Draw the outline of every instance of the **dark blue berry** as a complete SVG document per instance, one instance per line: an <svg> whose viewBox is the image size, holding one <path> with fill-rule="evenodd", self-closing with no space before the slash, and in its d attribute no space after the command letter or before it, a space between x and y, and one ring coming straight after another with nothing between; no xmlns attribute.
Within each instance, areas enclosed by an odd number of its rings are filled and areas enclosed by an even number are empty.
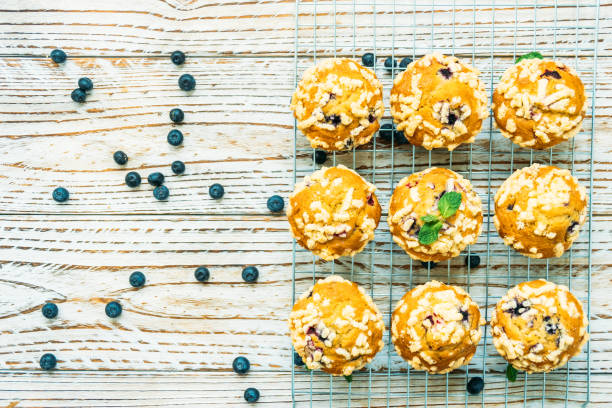
<svg viewBox="0 0 612 408"><path fill-rule="evenodd" d="M468 381L467 386L467 390L470 394L475 395L480 394L484 388L484 382L482 378L480 377L473 377Z"/></svg>
<svg viewBox="0 0 612 408"><path fill-rule="evenodd" d="M144 286L146 279L145 275L141 272L140 271L136 271L131 274L129 278L129 282L131 286L136 288Z"/></svg>
<svg viewBox="0 0 612 408"><path fill-rule="evenodd" d="M304 366L304 362L300 355L296 352L294 350L293 357L294 365L299 366Z"/></svg>
<svg viewBox="0 0 612 408"><path fill-rule="evenodd" d="M168 133L167 138L168 143L173 146L178 146L182 144L184 139L183 136L182 132L176 129L173 129Z"/></svg>
<svg viewBox="0 0 612 408"><path fill-rule="evenodd" d="M177 50L177 51L172 52L171 56L170 57L172 62L176 65L182 65L185 61L185 54L182 52Z"/></svg>
<svg viewBox="0 0 612 408"><path fill-rule="evenodd" d="M236 358L235 358L233 362L232 367L234 371L235 372L239 374L245 374L250 368L250 363L248 359L244 357L240 356Z"/></svg>
<svg viewBox="0 0 612 408"><path fill-rule="evenodd" d="M283 210L284 206L284 202L283 198L278 195L272 195L267 201L267 205L268 209L272 212L279 212Z"/></svg>
<svg viewBox="0 0 612 408"><path fill-rule="evenodd" d="M209 269L204 266L200 266L195 270L194 275L197 281L201 282L205 282L209 280L210 274Z"/></svg>
<svg viewBox="0 0 612 408"><path fill-rule="evenodd" d="M177 161L179 160L175 161L171 164L171 169L173 173L177 175L182 174L185 172L185 164L181 161Z"/></svg>
<svg viewBox="0 0 612 408"><path fill-rule="evenodd" d="M409 143L405 136L403 131L400 131L394 130L394 141L395 145L400 145Z"/></svg>
<svg viewBox="0 0 612 408"><path fill-rule="evenodd" d="M169 116L172 122L177 123L179 123L183 121L184 117L184 113L181 109L177 108L175 108L170 111Z"/></svg>
<svg viewBox="0 0 612 408"><path fill-rule="evenodd" d="M124 165L127 163L128 159L128 158L127 154L122 151L117 151L113 154L113 158L116 163L120 165Z"/></svg>
<svg viewBox="0 0 612 408"><path fill-rule="evenodd" d="M50 353L46 353L41 357L39 362L40 366L43 370L51 370L55 368L57 364L57 360L55 356L54 355Z"/></svg>
<svg viewBox="0 0 612 408"><path fill-rule="evenodd" d="M190 91L196 88L196 82L193 76L189 74L184 74L182 75L181 75L178 81L179 86L181 90Z"/></svg>
<svg viewBox="0 0 612 408"><path fill-rule="evenodd" d="M436 267L437 265L438 264L432 261L427 262L423 261L421 261L421 265L425 268L428 269L432 269Z"/></svg>
<svg viewBox="0 0 612 408"><path fill-rule="evenodd" d="M466 267L468 264L470 268L475 268L479 266L481 261L480 256L475 254L471 254L468 256L466 256L465 261Z"/></svg>
<svg viewBox="0 0 612 408"><path fill-rule="evenodd" d="M384 123L380 128L379 132L379 136L384 140L389 142L393 139L394 128L393 124L389 123Z"/></svg>
<svg viewBox="0 0 612 408"><path fill-rule="evenodd" d="M209 187L209 195L214 199L218 199L222 198L224 194L224 190L223 186L217 183L215 183Z"/></svg>
<svg viewBox="0 0 612 408"><path fill-rule="evenodd" d="M60 202L64 202L68 200L69 198L69 194L68 190L62 187L58 187L53 191L52 196L55 201Z"/></svg>
<svg viewBox="0 0 612 408"><path fill-rule="evenodd" d="M126 174L125 178L125 182L127 186L132 187L138 187L141 183L141 177L138 172L131 171Z"/></svg>
<svg viewBox="0 0 612 408"><path fill-rule="evenodd" d="M105 310L106 315L111 318L116 318L121 315L122 311L122 307L121 304L116 301L111 301L106 305Z"/></svg>
<svg viewBox="0 0 612 408"><path fill-rule="evenodd" d="M257 268L253 266L247 266L249 267L245 267L242 271L242 277L244 281L249 282L253 282L257 281L259 274L259 272Z"/></svg>
<svg viewBox="0 0 612 408"><path fill-rule="evenodd" d="M86 98L86 93L82 90L79 88L78 88L71 92L71 99L76 102L81 103L85 102Z"/></svg>
<svg viewBox="0 0 612 408"><path fill-rule="evenodd" d="M49 302L42 307L42 315L48 319L52 319L58 316L58 308L56 304Z"/></svg>
<svg viewBox="0 0 612 408"><path fill-rule="evenodd" d="M54 49L50 54L51 59L56 63L62 63L66 61L67 57L66 53L63 50L59 49Z"/></svg>
<svg viewBox="0 0 612 408"><path fill-rule="evenodd" d="M153 190L153 196L158 200L163 201L168 199L169 195L169 190L166 186L162 185L160 185Z"/></svg>
<svg viewBox="0 0 612 408"><path fill-rule="evenodd" d="M373 53L365 53L362 57L362 65L366 67L374 67L375 63L375 58Z"/></svg>
<svg viewBox="0 0 612 408"><path fill-rule="evenodd" d="M148 183L154 186L159 186L163 184L164 180L164 176L162 173L158 172L153 172L155 173L151 173L148 177Z"/></svg>
<svg viewBox="0 0 612 408"><path fill-rule="evenodd" d="M86 77L83 77L78 80L78 88L84 91L89 91L93 89L93 84L92 80Z"/></svg>
<svg viewBox="0 0 612 408"><path fill-rule="evenodd" d="M327 154L325 151L316 149L318 150L315 150L314 157L315 163L320 164L326 163L325 162L327 158Z"/></svg>
<svg viewBox="0 0 612 408"><path fill-rule="evenodd" d="M385 69L389 72L393 72L393 69L397 67L397 61L391 57L389 57L385 59L384 64Z"/></svg>
<svg viewBox="0 0 612 408"><path fill-rule="evenodd" d="M413 61L412 58L408 57L404 57L400 62L399 64L399 68L402 70L405 70L409 64Z"/></svg>
<svg viewBox="0 0 612 408"><path fill-rule="evenodd" d="M248 402L257 402L260 396L260 395L259 391L255 388L247 388L244 393L244 399Z"/></svg>

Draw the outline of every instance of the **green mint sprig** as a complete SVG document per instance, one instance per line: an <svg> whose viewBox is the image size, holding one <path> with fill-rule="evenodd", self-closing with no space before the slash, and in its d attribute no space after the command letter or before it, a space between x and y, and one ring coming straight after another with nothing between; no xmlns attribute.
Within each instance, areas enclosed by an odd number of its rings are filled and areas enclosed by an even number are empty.
<svg viewBox="0 0 612 408"><path fill-rule="evenodd" d="M461 204L462 198L462 194L452 191L443 195L438 202L438 209L440 213L440 217L430 214L420 217L424 224L419 231L418 238L420 244L425 245L429 245L436 241L440 230L444 223L444 220L454 215L457 211Z"/></svg>
<svg viewBox="0 0 612 408"><path fill-rule="evenodd" d="M344 375L345 380L349 383L351 383L353 379L352 377L352 373L351 375L345 376Z"/></svg>
<svg viewBox="0 0 612 408"><path fill-rule="evenodd" d="M543 57L539 52L535 51L534 51L517 58L515 64L519 63L520 62L525 59L531 59L535 58L539 59L543 59Z"/></svg>
<svg viewBox="0 0 612 408"><path fill-rule="evenodd" d="M508 364L506 371L506 375L507 379L511 382L515 382L517 377L517 370L510 364Z"/></svg>

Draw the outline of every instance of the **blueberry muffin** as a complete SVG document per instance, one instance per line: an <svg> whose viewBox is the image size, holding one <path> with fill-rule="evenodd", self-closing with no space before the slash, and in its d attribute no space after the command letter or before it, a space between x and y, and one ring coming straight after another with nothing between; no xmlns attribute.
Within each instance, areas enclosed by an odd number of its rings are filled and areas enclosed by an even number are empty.
<svg viewBox="0 0 612 408"><path fill-rule="evenodd" d="M289 327L293 346L309 369L319 369L330 374L347 376L369 363L384 346L382 338L385 329L381 314L371 298L356 284L333 274L332 276L319 281L298 299L294 305L289 320Z"/></svg>
<svg viewBox="0 0 612 408"><path fill-rule="evenodd" d="M327 59L306 70L292 98L291 108L297 121L297 126L310 141L312 147L330 151L346 150L368 143L379 128L379 122L384 112L382 92L382 85L373 71L347 58Z"/></svg>
<svg viewBox="0 0 612 408"><path fill-rule="evenodd" d="M586 221L587 209L587 199L586 190L569 171L552 166L534 165L515 171L502 185L495 195L495 207L494 224L504 243L524 255L535 258L559 257L569 248L578 236L580 228Z"/></svg>
<svg viewBox="0 0 612 408"><path fill-rule="evenodd" d="M404 178L399 182L394 191L390 203L388 221L393 240L409 254L413 259L438 262L455 257L468 245L474 244L481 231L482 218L481 199L472 189L471 183L460 175L448 169L442 168L430 168ZM451 198L460 198L460 202L455 202L456 212L448 215L448 209L444 204ZM425 232L438 228L434 240L422 238Z"/></svg>
<svg viewBox="0 0 612 408"><path fill-rule="evenodd" d="M344 256L352 256L361 251L374 236L381 214L381 209L375 194L375 187L355 172L343 166L328 168L324 167L305 178L303 182L297 184L290 197L287 215L293 236L301 246L311 251L325 260L331 260Z"/></svg>
<svg viewBox="0 0 612 408"><path fill-rule="evenodd" d="M409 64L405 71L396 77L391 93L391 112L399 131L403 131L405 136L410 143L430 150L445 146L450 152L462 143L472 143L480 130L484 119L488 117L487 98L484 85L479 78L479 71L453 57L434 53L425 56Z"/></svg>
<svg viewBox="0 0 612 408"><path fill-rule="evenodd" d="M564 365L571 358L580 353L581 349L588 339L587 327L588 320L583 311L582 303L565 287L541 279L522 283L509 290L496 306L491 323L493 342L498 352L517 369L528 373L539 372L547 372Z"/></svg>
<svg viewBox="0 0 612 408"><path fill-rule="evenodd" d="M586 110L584 87L580 79L572 68L560 62L532 58L523 60L506 70L493 94L493 111L496 124L504 136L520 146L535 149L546 149L571 138L579 132Z"/></svg>
<svg viewBox="0 0 612 408"><path fill-rule="evenodd" d="M444 374L469 363L475 352L482 333L481 327L486 321L481 317L479 307L464 290L455 286L450 286L437 281L430 281L407 292L397 304L392 315L392 340L398 354L407 361L414 369L427 371L432 374Z"/></svg>

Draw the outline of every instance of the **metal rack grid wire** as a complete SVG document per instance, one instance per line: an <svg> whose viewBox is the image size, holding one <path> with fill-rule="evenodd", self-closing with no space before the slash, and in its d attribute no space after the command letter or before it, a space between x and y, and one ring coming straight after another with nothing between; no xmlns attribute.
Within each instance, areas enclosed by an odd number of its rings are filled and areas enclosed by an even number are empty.
<svg viewBox="0 0 612 408"><path fill-rule="evenodd" d="M454 55L478 68L490 97L500 75L521 55L536 51L574 66L584 82L589 101L584 130L573 139L545 151L522 150L500 135L489 117L475 143L461 146L452 152L439 150L429 151L409 145L397 145L394 137L387 143L376 136L371 143L348 152L331 154L325 165L345 164L376 185L383 212L375 237L361 254L326 263L293 243L292 282L293 300L319 278L336 273L365 287L382 312L388 330L393 306L407 290L432 278L464 287L480 306L486 320L490 321L492 308L505 291L521 281L542 278L567 285L584 303L590 321L592 201L595 92L599 19L599 1L561 1L547 2L451 0L441 2L357 1L297 1L295 5L295 86L304 70L322 58L343 56L358 60L363 53L372 52L375 57L374 71L383 82L386 108L393 78L400 68L385 69L383 59L417 58L433 51ZM490 328L486 326L476 354L468 365L446 375L432 375L414 370L396 354L387 332L384 338L386 346L366 368L353 374L353 382L294 366L292 357L292 395L294 406L471 406L495 403L507 406L529 406L556 403L562 406L585 404L589 401L591 368L590 344L564 367L547 374L519 374L516 382L509 382L505 375L506 364L492 346ZM405 176L432 166L448 167L470 179L483 201L483 230L478 242L458 257L433 267L415 262L393 243L386 222L386 207L396 182ZM589 220L571 249L562 258L538 260L523 257L504 245L492 224L492 198L497 187L515 170L537 162L567 168L589 189ZM315 164L313 151L294 123L294 183L321 166ZM477 375L485 380L485 390L474 397L466 392L467 379ZM479 267L471 268L465 258L477 253L483 261ZM387 109L382 123L392 122Z"/></svg>

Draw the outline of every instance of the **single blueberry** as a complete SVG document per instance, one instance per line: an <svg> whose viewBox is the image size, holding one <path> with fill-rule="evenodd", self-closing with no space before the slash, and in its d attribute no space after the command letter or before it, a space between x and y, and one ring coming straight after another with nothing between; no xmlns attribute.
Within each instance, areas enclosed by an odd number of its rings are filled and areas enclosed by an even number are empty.
<svg viewBox="0 0 612 408"><path fill-rule="evenodd" d="M247 388L244 393L244 399L248 402L257 402L260 396L260 395L259 391L255 388Z"/></svg>
<svg viewBox="0 0 612 408"><path fill-rule="evenodd" d="M304 366L304 362L300 355L296 352L294 350L293 357L294 365L299 366Z"/></svg>
<svg viewBox="0 0 612 408"><path fill-rule="evenodd" d="M468 264L470 268L475 268L479 266L481 260L479 255L473 254L468 255L470 256L466 256L465 261L466 267Z"/></svg>
<svg viewBox="0 0 612 408"><path fill-rule="evenodd" d="M51 370L55 368L57 364L57 360L55 356L54 355L50 353L46 353L41 357L39 362L40 366L43 370Z"/></svg>
<svg viewBox="0 0 612 408"><path fill-rule="evenodd" d="M93 88L93 84L92 80L86 77L83 77L78 80L78 88L84 91L91 91Z"/></svg>
<svg viewBox="0 0 612 408"><path fill-rule="evenodd" d="M50 54L51 59L56 63L62 63L66 61L67 57L66 53L63 50L59 49L54 49Z"/></svg>
<svg viewBox="0 0 612 408"><path fill-rule="evenodd" d="M453 73L450 69L450 68L445 67L438 70L438 73L443 77L446 79L450 79L452 77Z"/></svg>
<svg viewBox="0 0 612 408"><path fill-rule="evenodd" d="M204 266L200 266L195 270L194 275L197 281L201 282L205 282L209 280L210 274L209 270L208 268Z"/></svg>
<svg viewBox="0 0 612 408"><path fill-rule="evenodd" d="M132 187L138 187L141 183L141 177L138 172L132 171L126 174L125 178L125 182L127 186Z"/></svg>
<svg viewBox="0 0 612 408"><path fill-rule="evenodd" d="M128 158L127 154L122 151L117 151L113 154L113 158L116 163L120 165L124 165L127 163L128 159Z"/></svg>
<svg viewBox="0 0 612 408"><path fill-rule="evenodd" d="M179 160L175 161L171 164L171 169L173 173L177 175L182 174L185 172L185 164L181 161L177 161Z"/></svg>
<svg viewBox="0 0 612 408"><path fill-rule="evenodd" d="M389 57L385 59L384 64L385 69L389 72L393 72L394 68L398 67L397 66L397 61L391 57Z"/></svg>
<svg viewBox="0 0 612 408"><path fill-rule="evenodd" d="M43 306L41 310L44 317L48 319L52 319L58 316L58 307L55 303L48 302Z"/></svg>
<svg viewBox="0 0 612 408"><path fill-rule="evenodd" d="M136 271L131 274L129 278L129 282L132 287L138 288L144 286L146 279L145 275L141 272L140 271Z"/></svg>
<svg viewBox="0 0 612 408"><path fill-rule="evenodd" d="M162 185L156 187L153 191L153 195L157 200L162 201L167 200L169 196L169 190L166 186Z"/></svg>
<svg viewBox="0 0 612 408"><path fill-rule="evenodd" d="M170 57L172 62L176 65L182 65L185 61L185 54L181 51L177 51L179 50L172 52L171 56Z"/></svg>
<svg viewBox="0 0 612 408"><path fill-rule="evenodd" d="M399 64L399 68L402 70L405 70L409 64L413 61L412 58L408 57L404 57L400 62Z"/></svg>
<svg viewBox="0 0 612 408"><path fill-rule="evenodd" d="M185 91L190 91L196 88L196 82L193 76L189 74L184 74L179 77L178 83L180 88L181 89Z"/></svg>
<svg viewBox="0 0 612 408"><path fill-rule="evenodd" d="M183 136L182 132L176 129L173 129L168 133L167 138L168 143L173 146L178 146L182 144L184 139Z"/></svg>
<svg viewBox="0 0 612 408"><path fill-rule="evenodd" d="M259 272L257 268L253 266L247 266L249 267L245 267L242 271L242 277L244 281L249 282L253 282L257 281L259 274Z"/></svg>
<svg viewBox="0 0 612 408"><path fill-rule="evenodd" d="M425 268L428 269L432 269L436 267L437 265L438 264L432 261L427 262L423 261L421 261L421 265Z"/></svg>
<svg viewBox="0 0 612 408"><path fill-rule="evenodd" d="M73 90L71 94L71 99L75 102L81 103L85 102L86 98L86 93L82 90L80 88L76 88L78 89Z"/></svg>
<svg viewBox="0 0 612 408"><path fill-rule="evenodd" d="M239 374L245 374L250 368L250 363L248 359L244 357L240 356L235 358L233 362L232 367L234 371L235 372Z"/></svg>
<svg viewBox="0 0 612 408"><path fill-rule="evenodd" d="M121 315L122 311L122 307L121 304L116 301L111 301L106 305L105 310L106 315L111 318L116 318Z"/></svg>
<svg viewBox="0 0 612 408"><path fill-rule="evenodd" d="M150 185L155 186L159 186L163 184L164 182L164 176L162 173L158 172L154 172L149 175L147 180Z"/></svg>
<svg viewBox="0 0 612 408"><path fill-rule="evenodd" d="M468 381L467 386L467 390L470 394L475 395L480 394L484 388L484 382L482 378L480 377L473 377Z"/></svg>
<svg viewBox="0 0 612 408"><path fill-rule="evenodd" d="M384 140L390 142L393 137L394 129L394 128L393 124L389 123L384 123L380 128L379 132L379 136Z"/></svg>
<svg viewBox="0 0 612 408"><path fill-rule="evenodd" d="M398 131L394 129L393 134L394 132L394 141L395 145L400 145L409 143L405 136L403 131Z"/></svg>
<svg viewBox="0 0 612 408"><path fill-rule="evenodd" d="M68 190L62 187L55 188L52 194L53 199L57 202L64 202L68 200L69 198L69 194Z"/></svg>
<svg viewBox="0 0 612 408"><path fill-rule="evenodd" d="M320 164L326 163L325 162L327 158L327 153L323 150L321 150L317 149L316 151L315 149L314 157L315 163Z"/></svg>
<svg viewBox="0 0 612 408"><path fill-rule="evenodd" d="M170 111L169 116L172 122L177 123L179 123L183 121L184 117L184 113L181 109L177 108L175 108Z"/></svg>
<svg viewBox="0 0 612 408"><path fill-rule="evenodd" d="M267 201L267 205L268 209L272 212L279 212L283 210L284 206L284 201L282 197L278 195L272 195Z"/></svg>
<svg viewBox="0 0 612 408"><path fill-rule="evenodd" d="M370 52L366 53L362 56L362 65L366 67L374 67L375 63L375 58L373 53L368 53Z"/></svg>
<svg viewBox="0 0 612 408"><path fill-rule="evenodd" d="M209 187L209 195L214 199L218 199L222 198L224 194L224 190L223 186L217 183L215 183Z"/></svg>

